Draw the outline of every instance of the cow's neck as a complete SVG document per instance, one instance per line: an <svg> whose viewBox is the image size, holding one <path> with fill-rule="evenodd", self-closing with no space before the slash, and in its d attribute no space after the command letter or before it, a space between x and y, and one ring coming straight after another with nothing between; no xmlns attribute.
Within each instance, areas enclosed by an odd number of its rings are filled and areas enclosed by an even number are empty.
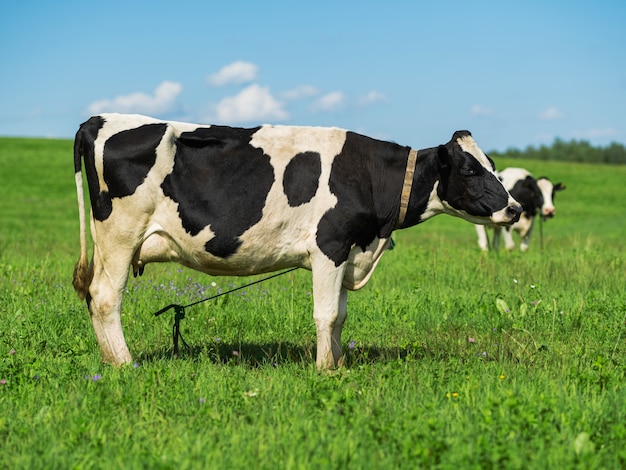
<svg viewBox="0 0 626 470"><path fill-rule="evenodd" d="M418 151L410 197L404 223L398 228L407 228L418 224L444 211L437 195L437 187L440 179L439 170L440 167L437 154L437 148L431 148Z"/></svg>

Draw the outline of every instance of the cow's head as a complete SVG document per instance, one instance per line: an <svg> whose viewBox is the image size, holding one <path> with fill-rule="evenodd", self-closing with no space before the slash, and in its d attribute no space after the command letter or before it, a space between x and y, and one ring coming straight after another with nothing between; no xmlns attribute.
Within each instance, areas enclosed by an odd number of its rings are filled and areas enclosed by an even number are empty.
<svg viewBox="0 0 626 470"><path fill-rule="evenodd" d="M545 219L554 217L556 213L554 202L555 192L565 190L565 186L561 182L554 184L546 177L541 177L537 179L537 185L542 195L543 203L541 206L541 216Z"/></svg>
<svg viewBox="0 0 626 470"><path fill-rule="evenodd" d="M537 180L534 179L531 175L527 175L524 179L521 179L515 183L514 187L510 191L510 192L523 207L524 211L529 218L533 218L545 206L543 192L540 188Z"/></svg>
<svg viewBox="0 0 626 470"><path fill-rule="evenodd" d="M441 179L437 191L437 195L441 201L444 212L478 224L484 224L488 223L500 225L512 224L518 220L523 208L509 193L495 174L495 166L493 162L478 146L468 131L456 131L448 144L438 146L437 153L439 158Z"/></svg>

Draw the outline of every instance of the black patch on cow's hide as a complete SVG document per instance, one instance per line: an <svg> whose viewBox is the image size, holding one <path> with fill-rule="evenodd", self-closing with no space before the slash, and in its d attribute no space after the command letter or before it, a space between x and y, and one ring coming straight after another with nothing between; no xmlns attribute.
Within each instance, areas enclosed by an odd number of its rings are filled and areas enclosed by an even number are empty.
<svg viewBox="0 0 626 470"><path fill-rule="evenodd" d="M316 152L304 152L298 154L291 159L285 170L283 178L283 186L284 192L287 197L289 205L293 207L299 206L310 201L316 194L319 184L319 180L321 173L321 161L320 154Z"/></svg>
<svg viewBox="0 0 626 470"><path fill-rule="evenodd" d="M320 250L338 266L346 261L353 246L357 245L363 250L377 237L386 237L390 235L397 215L408 150L396 144L374 140L348 131L342 152L333 160L329 182L330 191L337 197L337 204L323 215L318 225L316 240Z"/></svg>
<svg viewBox="0 0 626 470"><path fill-rule="evenodd" d="M250 145L251 138L259 128L248 129L219 126L212 126L181 134L176 143L176 151L173 170L162 183L163 193L178 204L178 212L185 230L193 236L209 225L215 236L204 245L209 253L222 258L227 258L235 253L241 244L240 236L248 229L260 221L268 193L274 181L274 171L268 155L264 154L263 150Z"/></svg>
<svg viewBox="0 0 626 470"><path fill-rule="evenodd" d="M156 150L167 128L167 123L156 123L143 125L134 129L125 130L113 135L104 144L104 173L103 177L108 187L110 198L120 198L134 194L136 190L144 181L156 161Z"/></svg>

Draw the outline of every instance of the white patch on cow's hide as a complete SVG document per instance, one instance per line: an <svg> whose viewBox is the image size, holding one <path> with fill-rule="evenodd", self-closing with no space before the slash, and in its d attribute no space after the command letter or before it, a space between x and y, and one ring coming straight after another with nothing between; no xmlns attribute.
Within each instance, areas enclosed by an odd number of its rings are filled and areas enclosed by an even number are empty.
<svg viewBox="0 0 626 470"><path fill-rule="evenodd" d="M554 186L552 182L545 178L541 178L537 180L537 184L542 194L543 198L543 204L541 208L541 215L547 215L554 212L554 205L552 197Z"/></svg>
<svg viewBox="0 0 626 470"><path fill-rule="evenodd" d="M369 280L382 256L390 244L390 239L380 239L376 238L363 252L360 247L354 246L350 252L343 281L343 287L350 290L357 290L366 285Z"/></svg>
<svg viewBox="0 0 626 470"><path fill-rule="evenodd" d="M489 160L471 136L465 136L456 140L462 150L470 154L476 158L482 166L490 172L494 173L491 163Z"/></svg>
<svg viewBox="0 0 626 470"><path fill-rule="evenodd" d="M104 144L109 137L100 139L101 133L99 133L97 138L94 143L94 162L98 178L99 186L101 192L108 192L108 186L104 179L104 163L103 159L104 155Z"/></svg>
<svg viewBox="0 0 626 470"><path fill-rule="evenodd" d="M174 159L176 148L174 143L175 139L179 137L182 131L174 128L169 124L159 144L156 149L156 159L154 164L146 177L146 181L150 181L157 187L160 194L163 194L160 186L163 182L166 176L172 172L174 167Z"/></svg>
<svg viewBox="0 0 626 470"><path fill-rule="evenodd" d="M258 148L262 148L266 154L272 158L282 160L285 165L298 153L307 152L319 152L324 163L331 164L335 156L339 154L343 148L347 131L343 129L332 127L319 127L264 125L254 134L250 144Z"/></svg>
<svg viewBox="0 0 626 470"><path fill-rule="evenodd" d="M512 190L516 183L523 180L528 176L532 176L531 173L524 169L511 167L505 169L502 171L497 173L502 182L504 186L508 191Z"/></svg>
<svg viewBox="0 0 626 470"><path fill-rule="evenodd" d="M447 204L444 205L444 203L438 196L437 192L439 181L437 180L434 185L432 190L429 196L429 200L423 213L420 218L423 222L424 221L434 216L439 214L446 213L446 209L450 209L456 212L451 215L457 215L457 210L452 208Z"/></svg>

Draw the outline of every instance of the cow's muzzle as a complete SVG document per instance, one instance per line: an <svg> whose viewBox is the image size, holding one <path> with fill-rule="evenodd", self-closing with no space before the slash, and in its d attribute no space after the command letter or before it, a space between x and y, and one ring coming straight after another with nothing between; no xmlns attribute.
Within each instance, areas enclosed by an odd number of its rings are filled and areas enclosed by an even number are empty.
<svg viewBox="0 0 626 470"><path fill-rule="evenodd" d="M542 211L542 217L544 221L555 216L555 212L556 212L554 208L547 208Z"/></svg>
<svg viewBox="0 0 626 470"><path fill-rule="evenodd" d="M516 202L510 202L506 207L492 214L491 219L491 223L498 225L510 225L518 221L523 210L522 206Z"/></svg>
<svg viewBox="0 0 626 470"><path fill-rule="evenodd" d="M523 209L521 205L517 203L515 204L511 204L505 209L507 216L511 219L509 223L512 224L518 221L523 211Z"/></svg>

